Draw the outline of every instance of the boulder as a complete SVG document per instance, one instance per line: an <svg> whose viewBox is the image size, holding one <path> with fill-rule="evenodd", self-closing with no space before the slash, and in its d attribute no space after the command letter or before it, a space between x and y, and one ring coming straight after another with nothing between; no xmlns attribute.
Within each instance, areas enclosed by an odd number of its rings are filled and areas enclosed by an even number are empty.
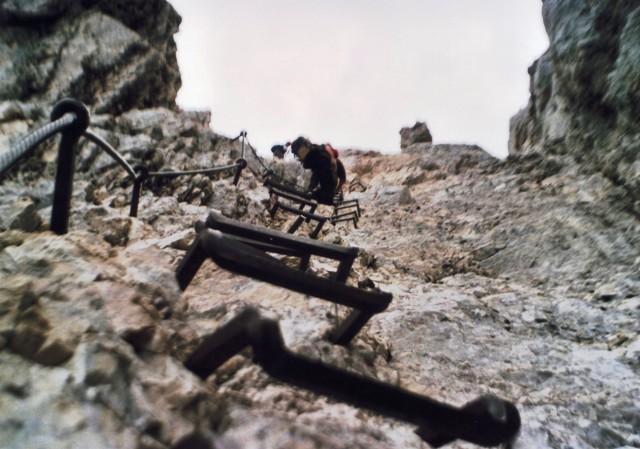
<svg viewBox="0 0 640 449"><path fill-rule="evenodd" d="M433 139L429 129L426 123L422 122L418 122L412 127L405 127L400 130L401 142L400 141L401 150L411 145L418 143L432 143Z"/></svg>

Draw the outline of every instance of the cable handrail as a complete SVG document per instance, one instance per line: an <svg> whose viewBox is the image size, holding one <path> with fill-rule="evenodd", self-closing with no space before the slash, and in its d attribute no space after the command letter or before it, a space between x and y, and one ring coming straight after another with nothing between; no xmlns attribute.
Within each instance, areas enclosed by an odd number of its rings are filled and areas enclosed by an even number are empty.
<svg viewBox="0 0 640 449"><path fill-rule="evenodd" d="M261 157L257 154L257 150L255 148L248 139L246 131L242 131L238 137L242 137L251 151L254 157L262 167L263 171L260 177L263 178L270 178L268 177L276 178L282 182L290 185L295 188L303 191L304 187L299 185L294 181L278 175L274 173L272 169L266 166ZM255 172L251 170L257 178L258 177ZM243 148L243 155L244 153L244 146Z"/></svg>
<svg viewBox="0 0 640 449"><path fill-rule="evenodd" d="M237 163L224 166L216 167L205 169L188 170L178 171L150 172L149 172L148 176L153 177L177 177L185 175L210 174L221 172L232 169L237 169L242 163L236 162Z"/></svg>
<svg viewBox="0 0 640 449"><path fill-rule="evenodd" d="M122 157L122 155L105 140L90 129L87 129L84 134L85 138L90 141L97 145L107 152L121 167L125 169L125 170L132 179L136 179L136 172L132 166Z"/></svg>
<svg viewBox="0 0 640 449"><path fill-rule="evenodd" d="M144 165L132 166L120 153L103 138L89 128L90 114L86 105L74 99L64 99L57 103L51 112L50 123L41 126L10 145L9 150L0 154L0 176L4 175L21 160L30 155L39 144L59 133L61 137L59 147L50 226L51 230L58 234L65 234L68 230L68 226L75 168L76 146L82 136L109 154L134 182L129 216L137 217L140 194L143 182L150 177L175 177L184 175L213 174L235 169L233 184L237 186L243 169L247 167L246 159L240 158L233 164L205 169L163 172L152 172ZM247 134L242 132L235 140Z"/></svg>
<svg viewBox="0 0 640 449"><path fill-rule="evenodd" d="M44 125L29 133L14 144L10 145L9 151L0 154L0 175L4 175L8 171L20 160L25 157L41 143L60 132L63 132L73 126L77 117L73 112L68 112L58 119Z"/></svg>

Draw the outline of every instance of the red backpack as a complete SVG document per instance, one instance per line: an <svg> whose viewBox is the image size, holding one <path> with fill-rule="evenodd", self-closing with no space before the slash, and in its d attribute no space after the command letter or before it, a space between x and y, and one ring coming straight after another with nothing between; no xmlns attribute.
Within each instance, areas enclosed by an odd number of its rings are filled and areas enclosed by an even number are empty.
<svg viewBox="0 0 640 449"><path fill-rule="evenodd" d="M334 159L338 159L339 155L338 150L334 148L329 144L325 144L325 148Z"/></svg>

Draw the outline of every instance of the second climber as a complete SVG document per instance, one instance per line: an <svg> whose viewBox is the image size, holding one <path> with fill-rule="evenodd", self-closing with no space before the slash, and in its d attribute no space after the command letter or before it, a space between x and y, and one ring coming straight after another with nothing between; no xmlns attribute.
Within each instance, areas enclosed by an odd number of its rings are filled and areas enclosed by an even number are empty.
<svg viewBox="0 0 640 449"><path fill-rule="evenodd" d="M312 198L322 204L333 205L336 188L338 184L338 166L335 155L323 145L312 144L309 140L303 137L299 137L291 143L291 151L300 161L305 169L310 169L312 174L309 186Z"/></svg>

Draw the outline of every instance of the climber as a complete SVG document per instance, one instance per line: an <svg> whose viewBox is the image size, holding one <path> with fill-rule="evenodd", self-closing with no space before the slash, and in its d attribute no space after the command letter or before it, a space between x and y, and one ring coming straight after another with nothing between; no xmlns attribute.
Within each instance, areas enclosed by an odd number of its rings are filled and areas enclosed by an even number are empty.
<svg viewBox="0 0 640 449"><path fill-rule="evenodd" d="M286 153L288 148L291 144L292 143L288 142L284 145L279 144L272 146L271 151L274 157L278 159L284 159L284 157Z"/></svg>
<svg viewBox="0 0 640 449"><path fill-rule="evenodd" d="M305 169L309 169L313 172L309 185L309 189L311 192L312 198L322 204L333 205L334 197L338 183L338 166L334 153L328 149L325 145L312 144L309 140L303 137L299 137L291 143L291 151L300 161Z"/></svg>

